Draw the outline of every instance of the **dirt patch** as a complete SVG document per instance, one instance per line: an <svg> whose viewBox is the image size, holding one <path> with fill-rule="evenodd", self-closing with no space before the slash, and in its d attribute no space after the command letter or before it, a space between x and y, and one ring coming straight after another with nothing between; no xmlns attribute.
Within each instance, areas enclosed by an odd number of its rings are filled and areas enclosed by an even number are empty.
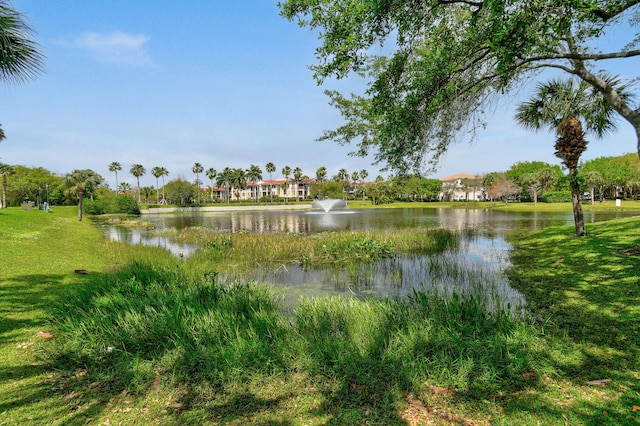
<svg viewBox="0 0 640 426"><path fill-rule="evenodd" d="M632 246L634 247L623 248L625 249L620 249L616 251L619 255L620 254L631 256L640 257L640 246Z"/></svg>

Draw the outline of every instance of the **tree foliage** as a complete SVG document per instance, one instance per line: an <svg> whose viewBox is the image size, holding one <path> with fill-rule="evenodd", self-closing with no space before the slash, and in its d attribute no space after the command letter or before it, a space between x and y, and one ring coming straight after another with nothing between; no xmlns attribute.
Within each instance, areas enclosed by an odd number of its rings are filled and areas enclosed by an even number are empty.
<svg viewBox="0 0 640 426"><path fill-rule="evenodd" d="M50 204L60 204L64 202L65 198L61 187L62 179L50 171L41 167L30 168L20 165L11 166L5 165L8 169L8 175L5 175L0 169L0 174L6 178L6 201L8 206L18 206L25 200L36 202L39 198L41 202L46 201L48 195ZM75 196L71 201L74 203L77 202Z"/></svg>
<svg viewBox="0 0 640 426"><path fill-rule="evenodd" d="M44 59L39 46L32 38L32 31L23 15L11 7L10 3L5 0L0 0L0 80L15 82L22 82L34 78L42 72Z"/></svg>
<svg viewBox="0 0 640 426"><path fill-rule="evenodd" d="M195 199L197 192L197 187L183 178L177 178L167 183L164 188L168 202L171 204L184 205L192 204Z"/></svg>
<svg viewBox="0 0 640 426"><path fill-rule="evenodd" d="M66 194L76 198L78 203L78 220L82 221L83 201L85 196L90 196L96 188L104 182L104 178L92 170L86 169L84 170L75 170L65 176L62 185Z"/></svg>
<svg viewBox="0 0 640 426"><path fill-rule="evenodd" d="M581 180L578 174L578 165L582 154L587 148L588 142L585 137L584 124L587 130L599 137L616 128L611 104L604 99L598 91L584 81L578 82L570 80L554 80L537 86L532 99L519 105L515 120L524 127L535 130L540 130L544 128L554 129L557 136L555 144L555 154L569 170L568 180L571 189L575 223L577 236L585 236L586 232L581 203ZM619 89L620 97L629 98L625 89Z"/></svg>
<svg viewBox="0 0 640 426"><path fill-rule="evenodd" d="M545 69L559 70L577 76L597 90L608 103L640 133L640 111L620 95L619 89L606 71L597 70L609 60L640 56L637 37L620 50L600 52L593 42L618 25L633 25L640 17L639 0L523 0L519 1L487 0L468 1L464 0L384 0L360 2L345 0L288 0L279 4L283 16L320 32L321 43L316 50L318 62L313 68L318 82L359 73L368 78L369 86L365 93L348 95L333 91L328 92L332 104L343 114L345 125L325 132L321 139L330 139L342 144L355 142L358 147L354 154L364 155L375 149L375 159L398 171L421 169L428 162L434 165L455 139L461 136L473 138L484 123L485 106L520 86ZM387 56L375 55L376 52L392 52Z"/></svg>

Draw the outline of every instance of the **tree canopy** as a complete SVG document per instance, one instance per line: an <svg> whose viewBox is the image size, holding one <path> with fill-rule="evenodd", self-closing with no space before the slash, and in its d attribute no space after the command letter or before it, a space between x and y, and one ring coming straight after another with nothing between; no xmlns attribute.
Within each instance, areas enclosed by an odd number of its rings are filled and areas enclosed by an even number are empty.
<svg viewBox="0 0 640 426"><path fill-rule="evenodd" d="M342 78L353 73L364 75L369 83L366 93L349 95L327 90L333 104L343 115L345 123L337 129L326 131L320 139L330 139L342 144L355 142L358 148L354 154L365 155L374 150L376 161L400 172L423 169L426 164L435 165L451 143L460 137L475 138L475 132L484 125L486 107L499 98L528 82L545 68L577 76L598 90L620 116L632 124L638 136L638 149L640 155L640 110L620 95L620 82L607 71L599 69L611 60L640 56L636 34L620 50L604 51L595 41L619 25L635 26L640 18L639 0L513 0L402 0L353 1L345 0L288 0L278 5L283 16L320 32L321 44L316 48L317 63L313 68L317 82L322 83L328 78ZM376 55L375 51L391 52L388 56Z"/></svg>
<svg viewBox="0 0 640 426"><path fill-rule="evenodd" d="M5 0L0 0L0 80L16 82L22 82L33 78L39 74L43 68L43 56L37 43L31 39L32 32L23 15L11 7L10 3Z"/></svg>

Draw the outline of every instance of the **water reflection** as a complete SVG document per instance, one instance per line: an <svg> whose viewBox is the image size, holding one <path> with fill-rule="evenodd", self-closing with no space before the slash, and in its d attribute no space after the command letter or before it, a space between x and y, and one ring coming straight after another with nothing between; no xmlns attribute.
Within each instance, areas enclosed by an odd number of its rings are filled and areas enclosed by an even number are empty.
<svg viewBox="0 0 640 426"><path fill-rule="evenodd" d="M182 257L189 256L198 250L197 246L173 242L169 237L152 234L147 230L139 228L128 228L120 226L106 226L102 225L106 230L106 234L109 240L124 242L131 244L139 244L164 248L175 256Z"/></svg>
<svg viewBox="0 0 640 426"><path fill-rule="evenodd" d="M317 211L244 211L222 212L192 212L181 214L155 214L142 216L139 220L152 223L156 229L175 229L179 231L187 227L204 227L234 232L243 231L266 233L275 233L286 232L307 234L332 230L384 229L414 227L442 227L450 229L461 229L472 228L483 234L491 234L503 238L525 229L537 231L553 226L574 224L572 212L525 212L510 212L476 209L451 209L445 208L427 209L413 208L411 209L380 209L332 211L328 213ZM638 215L631 212L585 212L584 216L587 223Z"/></svg>
<svg viewBox="0 0 640 426"><path fill-rule="evenodd" d="M509 263L508 251L510 247L506 242L483 237L471 237L461 240L461 247L437 255L425 256L400 256L358 265L355 269L308 269L298 265L282 265L276 268L257 268L248 278L260 282L266 283L282 291L285 306L294 306L300 297L336 295L337 294L362 298L372 295L403 299L415 290L419 290L442 296L451 296L454 292L460 295L480 295L491 308L510 306L511 312L521 312L525 305L524 297L510 287L506 278L502 272Z"/></svg>
<svg viewBox="0 0 640 426"><path fill-rule="evenodd" d="M275 269L264 268L255 270L251 277L244 277L267 283L283 291L286 306L292 306L301 296L338 295L353 295L361 298L373 294L391 297L404 297L415 289L422 289L443 294L479 294L490 304L505 306L509 304L515 310L522 309L525 301L519 293L510 288L502 272L509 264L510 245L505 240L510 236L523 230L541 230L550 226L573 225L573 212L560 213L532 212L528 213L473 209L413 209L340 210L327 212L313 211L244 211L222 212L190 212L182 214L161 214L145 215L139 219L140 223L148 222L153 226L127 227L105 224L105 234L111 239L137 244L145 244L163 247L178 256L189 256L197 247L177 243L170 238L172 229L177 236L186 227L199 227L229 232L249 231L255 233L298 233L309 234L338 230L396 229L401 228L445 228L453 230L474 230L471 234L463 233L458 249L434 256L402 256L369 264L360 265L354 270L308 270L295 265L285 265ZM589 223L638 215L631 212L585 212L585 222ZM240 277L226 277L231 280Z"/></svg>

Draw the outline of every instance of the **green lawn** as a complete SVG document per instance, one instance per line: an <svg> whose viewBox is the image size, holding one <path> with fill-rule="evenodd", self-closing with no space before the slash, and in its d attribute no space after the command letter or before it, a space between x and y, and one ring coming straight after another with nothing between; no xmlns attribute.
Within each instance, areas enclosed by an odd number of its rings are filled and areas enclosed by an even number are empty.
<svg viewBox="0 0 640 426"><path fill-rule="evenodd" d="M77 208L55 208L51 213L39 210L25 211L15 208L0 210L0 360L0 424L14 424L43 423L68 411L58 398L51 398L51 371L45 370L37 360L37 348L51 331L48 327L47 309L66 287L81 285L91 276L75 274L75 269L84 269L92 273L104 270L104 258L98 252L102 238L100 232L85 222L79 223L76 216Z"/></svg>
<svg viewBox="0 0 640 426"><path fill-rule="evenodd" d="M511 285L520 290L527 298L531 311L547 322L549 348L548 357L553 367L550 383L543 388L548 393L539 401L545 401L558 417L562 415L575 416L584 424L640 424L640 234L638 230L640 220L636 218L590 225L588 237L576 238L567 227L551 228L518 241L512 259L514 267L509 274Z"/></svg>
<svg viewBox="0 0 640 426"><path fill-rule="evenodd" d="M240 346L222 347L240 365L261 371L248 376L240 369L216 369L232 378L215 385L219 377L201 369L204 364L184 365L179 351L166 350L158 362L135 357L131 367L142 381L124 386L106 357L94 363L68 362L75 368L56 369L46 363L53 347L82 346L77 351L91 350L99 336L72 336L63 323L96 293L94 300L103 302L111 284L126 291L118 303L132 307L136 293L144 313L144 299L168 290L162 278L176 275L190 283L170 290L187 301L200 299L204 287L189 274L200 266L177 260L157 249L103 242L100 232L87 220L78 223L75 208L59 207L51 213L13 209L0 211L0 425L47 424L389 424L500 424L603 425L640 424L640 297L639 218L589 225L587 238L574 238L572 226L552 228L514 241L513 267L508 273L512 285L527 296L531 317L521 322L501 320L493 326L494 318L469 304L425 307L417 323L392 304L324 302L304 308L293 334L276 311L250 308L261 296L238 292L234 297L246 308L248 324L278 333L264 340L245 329L228 331ZM189 329L176 326L174 337L170 331L159 334L163 347L171 348L179 333L190 340ZM270 339L284 342L285 348L254 349ZM132 286L134 276L137 282L153 282L152 292ZM165 317L174 322L186 313L168 310ZM84 288L87 299L65 300ZM55 311L52 306L72 306L73 312ZM242 347L255 351L251 357L242 357ZM86 269L89 275L74 274L75 269ZM198 353L205 361L215 353ZM326 331L317 327L323 321L330 326ZM101 330L87 322L85 330ZM143 265L158 265L156 273ZM183 305L153 300L183 309ZM189 342L202 351L208 346ZM250 358L265 355L263 363ZM611 201L600 208L616 208ZM201 318L208 321L210 313L202 312ZM230 312L237 312L237 305L229 305ZM190 364L195 356L183 358ZM160 313L164 306L153 306Z"/></svg>

